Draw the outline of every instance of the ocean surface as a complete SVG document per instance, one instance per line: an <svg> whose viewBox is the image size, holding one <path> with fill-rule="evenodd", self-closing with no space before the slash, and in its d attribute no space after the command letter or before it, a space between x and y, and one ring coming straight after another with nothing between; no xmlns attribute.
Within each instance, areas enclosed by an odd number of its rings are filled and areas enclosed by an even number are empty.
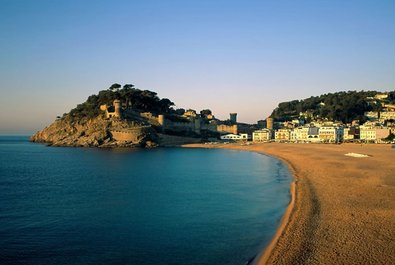
<svg viewBox="0 0 395 265"><path fill-rule="evenodd" d="M143 150L47 147L41 144L28 143L28 137L0 136L0 264L136 264L140 265L181 264L244 264L262 250L272 237L290 200L289 188L291 177L287 169L280 161L270 157L250 152L209 149L191 149L175 148Z"/></svg>

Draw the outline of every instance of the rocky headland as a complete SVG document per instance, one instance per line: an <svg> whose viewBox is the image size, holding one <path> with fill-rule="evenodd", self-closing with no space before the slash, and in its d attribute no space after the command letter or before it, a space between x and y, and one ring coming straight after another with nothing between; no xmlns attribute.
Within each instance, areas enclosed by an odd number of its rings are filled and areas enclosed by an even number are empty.
<svg viewBox="0 0 395 265"><path fill-rule="evenodd" d="M159 145L159 139L157 133L152 127L148 126L130 124L128 121L115 120L107 119L99 115L98 117L86 120L72 121L68 119L58 119L50 125L32 136L30 141L37 142L46 143L53 146L95 147L153 147Z"/></svg>
<svg viewBox="0 0 395 265"><path fill-rule="evenodd" d="M202 138L201 131L201 124L206 124L206 120L196 117L189 117L184 114L186 110L173 110L174 103L167 99L160 99L155 92L137 89L132 85L124 85L122 90L118 84L114 84L107 90L102 90L96 95L90 96L86 101L62 116L58 116L52 124L34 134L30 140L34 142L45 143L52 146L95 147L141 147L150 148L160 146L169 146L200 142Z"/></svg>

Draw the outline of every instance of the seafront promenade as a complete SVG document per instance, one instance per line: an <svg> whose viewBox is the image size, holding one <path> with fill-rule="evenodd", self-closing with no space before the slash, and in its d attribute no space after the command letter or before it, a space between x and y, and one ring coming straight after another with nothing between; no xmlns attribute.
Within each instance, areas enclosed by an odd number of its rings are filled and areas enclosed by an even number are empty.
<svg viewBox="0 0 395 265"><path fill-rule="evenodd" d="M287 163L294 176L295 194L293 194L294 204L288 208L289 217L284 219L271 245L256 258L255 264L395 264L395 150L391 145L325 144L285 144L271 143L245 146L239 144L215 145L187 145L187 147L216 148L226 148L257 152L277 157ZM364 155L359 157L345 155L350 153Z"/></svg>

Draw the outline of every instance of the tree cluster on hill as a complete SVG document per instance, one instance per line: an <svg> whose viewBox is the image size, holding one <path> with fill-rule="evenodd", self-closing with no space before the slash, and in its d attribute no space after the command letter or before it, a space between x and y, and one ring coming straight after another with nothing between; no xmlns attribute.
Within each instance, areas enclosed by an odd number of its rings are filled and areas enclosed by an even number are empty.
<svg viewBox="0 0 395 265"><path fill-rule="evenodd" d="M347 92L341 92L325 94L320 96L315 96L302 100L296 100L280 103L277 108L273 110L271 117L279 121L291 120L300 116L300 113L307 112L311 113L315 117L331 120L341 121L345 123L349 123L353 120L360 120L361 122L365 121L364 112L371 111L380 111L381 107L380 101L370 99L380 92L374 91L349 91ZM395 91L388 93L388 101L395 99Z"/></svg>
<svg viewBox="0 0 395 265"><path fill-rule="evenodd" d="M100 113L100 106L105 104L111 107L113 100L118 99L126 103L130 103L132 108L142 112L165 113L170 113L175 111L173 109L174 103L166 98L160 99L157 95L157 93L147 90L141 90L134 87L134 85L126 84L123 87L119 84L116 83L111 85L109 89L100 91L97 95L91 95L84 103L77 105L77 107L71 110L69 114L72 119L91 118L98 116Z"/></svg>

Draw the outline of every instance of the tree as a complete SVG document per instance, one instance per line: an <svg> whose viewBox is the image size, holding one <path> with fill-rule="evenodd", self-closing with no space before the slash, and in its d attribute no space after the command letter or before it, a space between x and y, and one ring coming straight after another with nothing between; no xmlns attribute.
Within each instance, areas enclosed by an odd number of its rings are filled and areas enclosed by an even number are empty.
<svg viewBox="0 0 395 265"><path fill-rule="evenodd" d="M132 84L125 84L123 87L123 89L127 90L130 89L134 89L134 85Z"/></svg>
<svg viewBox="0 0 395 265"><path fill-rule="evenodd" d="M185 113L185 109L181 108L179 108L175 110L175 112L176 114L181 116L182 115Z"/></svg>
<svg viewBox="0 0 395 265"><path fill-rule="evenodd" d="M276 109L272 112L271 116L278 120L288 120L297 117L300 112L311 112L314 116L318 116L325 119L338 120L344 122L350 122L353 120L364 116L364 112L373 110L373 108L380 109L380 106L366 99L373 96L378 93L375 91L349 91L347 92L328 93L317 97L311 97L300 101L296 100L287 102L280 103Z"/></svg>
<svg viewBox="0 0 395 265"><path fill-rule="evenodd" d="M155 92L147 90L141 90L136 88L131 84L124 85L122 89L120 84L115 83L108 89L100 91L97 95L92 95L82 104L80 104L70 112L70 117L75 120L86 118L91 118L96 117L102 113L100 110L100 106L105 104L108 106L112 106L114 100L117 99L126 104L131 103L133 108L138 111L145 111L155 113L173 113L176 111L171 107L175 105L173 102L166 98L160 99Z"/></svg>
<svg viewBox="0 0 395 265"><path fill-rule="evenodd" d="M382 105L380 101L376 101L375 104L372 105L373 111L380 112L382 109Z"/></svg>
<svg viewBox="0 0 395 265"><path fill-rule="evenodd" d="M200 113L203 117L204 116L211 115L212 113L213 112L209 109L203 109L205 110L201 110Z"/></svg>
<svg viewBox="0 0 395 265"><path fill-rule="evenodd" d="M112 84L109 88L109 90L115 91L120 89L121 87L121 85L117 83Z"/></svg>
<svg viewBox="0 0 395 265"><path fill-rule="evenodd" d="M169 112L171 106L174 106L174 103L168 99L166 98L164 98L159 101L160 111L163 112L167 112L165 113Z"/></svg>
<svg viewBox="0 0 395 265"><path fill-rule="evenodd" d="M394 102L395 100L395 91L392 91L388 93L388 99L390 102Z"/></svg>
<svg viewBox="0 0 395 265"><path fill-rule="evenodd" d="M390 142L394 141L395 140L395 136L392 132L383 140Z"/></svg>

